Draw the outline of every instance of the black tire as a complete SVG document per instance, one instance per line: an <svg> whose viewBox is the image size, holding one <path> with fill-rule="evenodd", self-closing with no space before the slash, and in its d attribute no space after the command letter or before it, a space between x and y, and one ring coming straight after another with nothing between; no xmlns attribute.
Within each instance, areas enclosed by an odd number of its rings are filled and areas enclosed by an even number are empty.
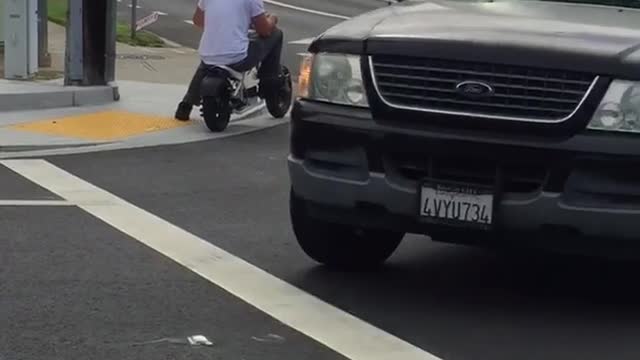
<svg viewBox="0 0 640 360"><path fill-rule="evenodd" d="M290 215L294 233L301 248L312 259L330 268L342 270L360 270L374 268L384 263L394 252L402 241L404 234L385 230L371 229L361 229L350 226L325 222L308 216L304 200L298 197L291 190L290 197Z"/></svg>
<svg viewBox="0 0 640 360"><path fill-rule="evenodd" d="M207 127L213 132L222 132L227 128L230 121L232 111L228 104L228 101L221 100L214 97L203 97L202 102L202 116Z"/></svg>
<svg viewBox="0 0 640 360"><path fill-rule="evenodd" d="M283 84L276 94L267 94L265 100L268 112L275 118L279 119L284 117L288 112L291 106L292 102L293 87L290 72L288 68L282 65L283 70L284 82Z"/></svg>

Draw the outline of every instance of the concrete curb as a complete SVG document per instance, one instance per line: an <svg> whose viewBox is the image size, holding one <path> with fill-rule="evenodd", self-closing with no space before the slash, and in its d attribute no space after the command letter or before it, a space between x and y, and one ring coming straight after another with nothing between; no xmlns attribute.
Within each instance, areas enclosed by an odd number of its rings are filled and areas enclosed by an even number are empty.
<svg viewBox="0 0 640 360"><path fill-rule="evenodd" d="M119 87L114 83L104 86L78 87L79 86L60 87L45 85L38 87L35 83L32 91L25 88L19 91L7 93L0 93L0 112L8 111L39 110L56 108L75 107L93 105L102 105L118 101L120 98Z"/></svg>
<svg viewBox="0 0 640 360"><path fill-rule="evenodd" d="M157 34L147 30L150 33L162 40L168 48L180 48L184 47L184 46L176 42L172 41Z"/></svg>
<svg viewBox="0 0 640 360"><path fill-rule="evenodd" d="M0 145L0 159L10 157L19 157L25 154L37 154L41 155L62 153L68 154L120 149L125 149L131 147L144 147L145 139L150 137L159 136L162 132L173 131L177 129L171 129L124 138L120 140L76 143L44 143L39 145L33 144L19 144L8 146L4 146ZM220 133L210 133L201 120L191 120L191 126L200 126L203 138L190 139L186 137L179 136L175 139L170 139L157 142L152 141L150 146L172 145L178 143L187 143L193 141L199 141L212 138L222 138L247 132L242 130L233 130L233 125L246 123L264 116L268 116L265 103L261 103L241 114L234 114L230 122L231 131L227 131ZM279 121L273 121L274 125ZM260 129L254 129L250 131L256 131ZM136 145L127 145L131 143Z"/></svg>
<svg viewBox="0 0 640 360"><path fill-rule="evenodd" d="M32 147L18 147L8 148L4 152L0 147L0 159L34 158L80 154L110 151L138 149L143 148L152 148L162 146L173 146L191 143L197 143L206 141L217 140L244 135L273 128L287 124L290 121L286 119L267 119L263 116L234 120L232 125L227 131L220 133L209 133L204 128L204 124L202 124L202 132L196 137L175 136L169 141L164 140L156 141L146 141L142 139L126 142L111 142L52 148Z"/></svg>

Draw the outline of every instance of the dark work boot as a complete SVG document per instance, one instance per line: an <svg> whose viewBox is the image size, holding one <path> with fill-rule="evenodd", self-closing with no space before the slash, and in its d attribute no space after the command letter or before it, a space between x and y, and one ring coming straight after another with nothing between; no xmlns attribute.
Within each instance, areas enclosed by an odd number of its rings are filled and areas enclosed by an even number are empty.
<svg viewBox="0 0 640 360"><path fill-rule="evenodd" d="M175 118L178 120L184 121L188 121L190 120L190 116L192 109L192 105L187 103L183 101L179 104L175 114Z"/></svg>

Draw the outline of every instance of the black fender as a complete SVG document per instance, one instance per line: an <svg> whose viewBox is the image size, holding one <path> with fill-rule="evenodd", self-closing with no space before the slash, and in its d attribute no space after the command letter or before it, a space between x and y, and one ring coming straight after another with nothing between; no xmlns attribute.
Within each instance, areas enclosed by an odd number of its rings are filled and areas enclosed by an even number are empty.
<svg viewBox="0 0 640 360"><path fill-rule="evenodd" d="M200 85L201 97L214 97L218 98L222 95L226 95L225 92L229 90L229 74L222 69L212 69L207 72Z"/></svg>

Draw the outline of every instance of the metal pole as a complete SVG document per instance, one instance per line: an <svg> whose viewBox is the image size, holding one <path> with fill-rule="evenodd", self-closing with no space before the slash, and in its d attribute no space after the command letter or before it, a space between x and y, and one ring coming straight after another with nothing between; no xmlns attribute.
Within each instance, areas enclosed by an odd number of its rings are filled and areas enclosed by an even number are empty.
<svg viewBox="0 0 640 360"><path fill-rule="evenodd" d="M134 39L136 38L136 33L137 13L137 0L131 0L132 11L131 22L131 38Z"/></svg>
<svg viewBox="0 0 640 360"><path fill-rule="evenodd" d="M84 53L83 40L84 36L83 17L83 0L69 0L69 8L66 31L67 36L66 47L65 85L74 85L81 84L84 78Z"/></svg>
<svg viewBox="0 0 640 360"><path fill-rule="evenodd" d="M105 79L107 83L115 81L116 42L117 8L117 4L116 0L107 0L106 19L106 43L105 54L106 60Z"/></svg>
<svg viewBox="0 0 640 360"><path fill-rule="evenodd" d="M48 0L38 0L38 61L40 66L45 67L51 67L51 58L48 49Z"/></svg>

